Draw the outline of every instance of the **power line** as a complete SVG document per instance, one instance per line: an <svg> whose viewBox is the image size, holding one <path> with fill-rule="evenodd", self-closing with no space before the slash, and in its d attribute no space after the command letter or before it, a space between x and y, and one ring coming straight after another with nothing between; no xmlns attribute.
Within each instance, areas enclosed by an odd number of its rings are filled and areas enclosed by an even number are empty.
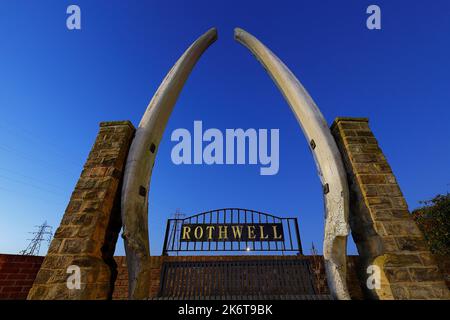
<svg viewBox="0 0 450 320"><path fill-rule="evenodd" d="M0 149L2 149L17 156L30 162L30 163L39 165L38 161L39 162L41 167L45 168L51 172L55 172L55 170L59 171L60 174L68 175L72 174L70 173L69 172L57 167L55 167L55 163L52 163L46 160L36 158L36 157L30 154L28 154L22 151L9 147L11 146L0 145Z"/></svg>
<svg viewBox="0 0 450 320"><path fill-rule="evenodd" d="M43 144L44 139L42 139L42 136L37 135L36 132L31 131L26 128L19 128L17 125L3 119L0 123L0 126L14 136L19 136L26 140L31 141L35 144L38 144L48 150L52 150L57 153L61 156L70 161L74 164L79 164L70 157L67 156L66 153L61 151L60 148L51 142L46 140Z"/></svg>
<svg viewBox="0 0 450 320"><path fill-rule="evenodd" d="M42 191L54 194L60 196L64 195L65 194L61 191L55 191L44 188L28 182L23 181L9 177L2 175L0 175L0 178L3 179L8 180L12 182L17 183L28 186L33 188L38 189Z"/></svg>
<svg viewBox="0 0 450 320"><path fill-rule="evenodd" d="M64 189L60 186L58 186L36 178L29 176L23 174L9 169L0 167L0 171L2 171L10 173L17 176L20 176L26 179L35 181L39 183L39 184L43 184L56 189L59 190Z"/></svg>
<svg viewBox="0 0 450 320"><path fill-rule="evenodd" d="M20 196L27 199L28 200L33 197L37 195L33 194L21 192L20 193L15 190L10 189L3 186L0 186L0 190L11 193L15 195L16 195L20 194ZM56 205L58 206L67 204L67 202L63 201L52 201L52 203L48 203L47 199L38 198L33 200L34 202L38 200L40 200L46 203L46 205ZM59 195L54 194L55 197L61 198L61 196Z"/></svg>

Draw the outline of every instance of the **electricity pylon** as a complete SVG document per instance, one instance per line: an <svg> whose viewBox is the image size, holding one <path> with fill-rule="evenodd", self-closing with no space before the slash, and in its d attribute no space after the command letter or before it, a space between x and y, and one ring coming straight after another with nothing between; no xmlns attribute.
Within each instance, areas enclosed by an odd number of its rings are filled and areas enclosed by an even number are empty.
<svg viewBox="0 0 450 320"><path fill-rule="evenodd" d="M47 224L46 220L42 225L38 226L34 226L38 229L36 232L29 232L35 236L31 239L27 239L31 241L30 242L26 249L19 252L23 255L35 256L39 255L41 245L42 241L47 241L49 246L52 236L52 227Z"/></svg>

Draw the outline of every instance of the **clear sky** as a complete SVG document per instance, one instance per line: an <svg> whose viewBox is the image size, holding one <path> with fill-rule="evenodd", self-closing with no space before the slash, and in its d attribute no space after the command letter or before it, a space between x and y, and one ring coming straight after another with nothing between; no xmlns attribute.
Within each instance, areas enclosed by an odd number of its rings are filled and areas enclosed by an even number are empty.
<svg viewBox="0 0 450 320"><path fill-rule="evenodd" d="M189 78L172 115L158 153L151 184L149 214L151 254L160 255L166 220L177 208L187 214L224 207L244 207L287 217L298 216L304 251L308 253L312 241L320 250L323 233L323 207L321 187L307 143L287 104L265 71L246 49L233 40L233 28L239 26L254 34L282 59L298 77L321 109L329 124L338 116L368 117L372 128L396 175L411 210L418 206L418 201L449 191L450 177L450 2L446 0L412 1L317 0L313 1L121 1L64 0L44 1L2 0L0 7L0 253L16 253L27 246L28 232L45 220L56 229L102 121L128 119L137 125L150 99L169 69L192 41L212 26L218 27L219 40L206 52ZM177 128L192 129L194 120L202 120L205 128L280 128L280 170L276 176L260 176L258 166L176 166L171 162L170 153L174 143L170 141L170 133ZM371 4L380 5L382 12L382 30L371 31L366 28L366 7ZM82 15L82 30L70 31L66 28L66 7L71 4L80 5ZM124 254L121 240L115 253ZM349 253L356 253L354 246L349 245Z"/></svg>

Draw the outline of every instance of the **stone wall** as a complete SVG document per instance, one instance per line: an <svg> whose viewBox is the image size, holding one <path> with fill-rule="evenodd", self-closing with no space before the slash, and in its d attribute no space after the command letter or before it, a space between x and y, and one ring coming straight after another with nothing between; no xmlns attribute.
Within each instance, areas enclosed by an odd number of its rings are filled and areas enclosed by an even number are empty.
<svg viewBox="0 0 450 320"><path fill-rule="evenodd" d="M0 300L25 300L39 269L45 257L37 256L11 255L12 254L0 254Z"/></svg>
<svg viewBox="0 0 450 320"><path fill-rule="evenodd" d="M51 243L50 247L27 299L106 299L110 298L116 275L116 268L113 256L118 235L121 229L120 206L121 185L124 168L128 152L135 130L132 124L128 120L119 122L104 122L100 124L100 129L63 217ZM81 273L81 289L68 289L66 283L68 277L67 268L72 265L79 266Z"/></svg>
<svg viewBox="0 0 450 320"><path fill-rule="evenodd" d="M26 299L29 291L43 261L45 257L35 256L11 255L0 254L0 300L8 299L21 300ZM117 277L114 284L114 288L112 299L117 300L124 300L128 299L128 273L126 263L126 257L122 256L115 256L114 258L117 264ZM359 300L364 298L357 274L359 267L359 256L348 256L347 281L351 297ZM188 257L150 257L153 264L151 277L154 284L148 296L155 297L159 289L159 280L161 269L161 263L166 260L174 261L186 259ZM329 290L326 282L326 278L322 256L303 256L307 259L310 259L313 270L318 270L319 294L328 294ZM438 263L447 280L447 284L450 289L450 257L446 256L434 256ZM189 259L201 260L204 258L200 256ZM215 257L209 256L206 258L213 261Z"/></svg>
<svg viewBox="0 0 450 320"><path fill-rule="evenodd" d="M379 299L449 299L450 295L437 264L427 247L421 232L411 217L408 207L393 172L368 125L368 119L362 118L337 118L331 128L340 149L347 170L350 190L350 224L353 238L360 253L362 272L370 265L377 265L381 271L381 289L366 290L367 297ZM366 283L368 275L361 272L361 283Z"/></svg>

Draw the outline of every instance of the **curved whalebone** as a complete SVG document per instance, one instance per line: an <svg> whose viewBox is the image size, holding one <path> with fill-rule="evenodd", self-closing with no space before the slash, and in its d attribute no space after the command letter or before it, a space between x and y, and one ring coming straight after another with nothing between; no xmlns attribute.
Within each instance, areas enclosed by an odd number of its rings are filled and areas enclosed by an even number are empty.
<svg viewBox="0 0 450 320"><path fill-rule="evenodd" d="M282 61L258 40L254 36L239 28L235 28L235 39L249 49L270 75L289 104L313 150L314 157L324 189L324 198L326 214L324 243L323 252L328 282L332 294L339 299L349 299L346 281L346 244L349 231L348 220L349 203L348 196L348 187L345 170L339 150L327 124L322 114L310 96L298 80Z"/></svg>
<svg viewBox="0 0 450 320"><path fill-rule="evenodd" d="M170 115L183 86L194 66L204 52L217 38L217 30L213 28L202 35L189 47L172 68L162 82L149 104L142 118L129 151L125 169L122 196L121 211L124 231L123 236L125 244L129 277L129 298L134 299L140 299L147 298L150 284L150 276L148 263L149 259L148 222L148 193L152 171L158 147Z"/></svg>

